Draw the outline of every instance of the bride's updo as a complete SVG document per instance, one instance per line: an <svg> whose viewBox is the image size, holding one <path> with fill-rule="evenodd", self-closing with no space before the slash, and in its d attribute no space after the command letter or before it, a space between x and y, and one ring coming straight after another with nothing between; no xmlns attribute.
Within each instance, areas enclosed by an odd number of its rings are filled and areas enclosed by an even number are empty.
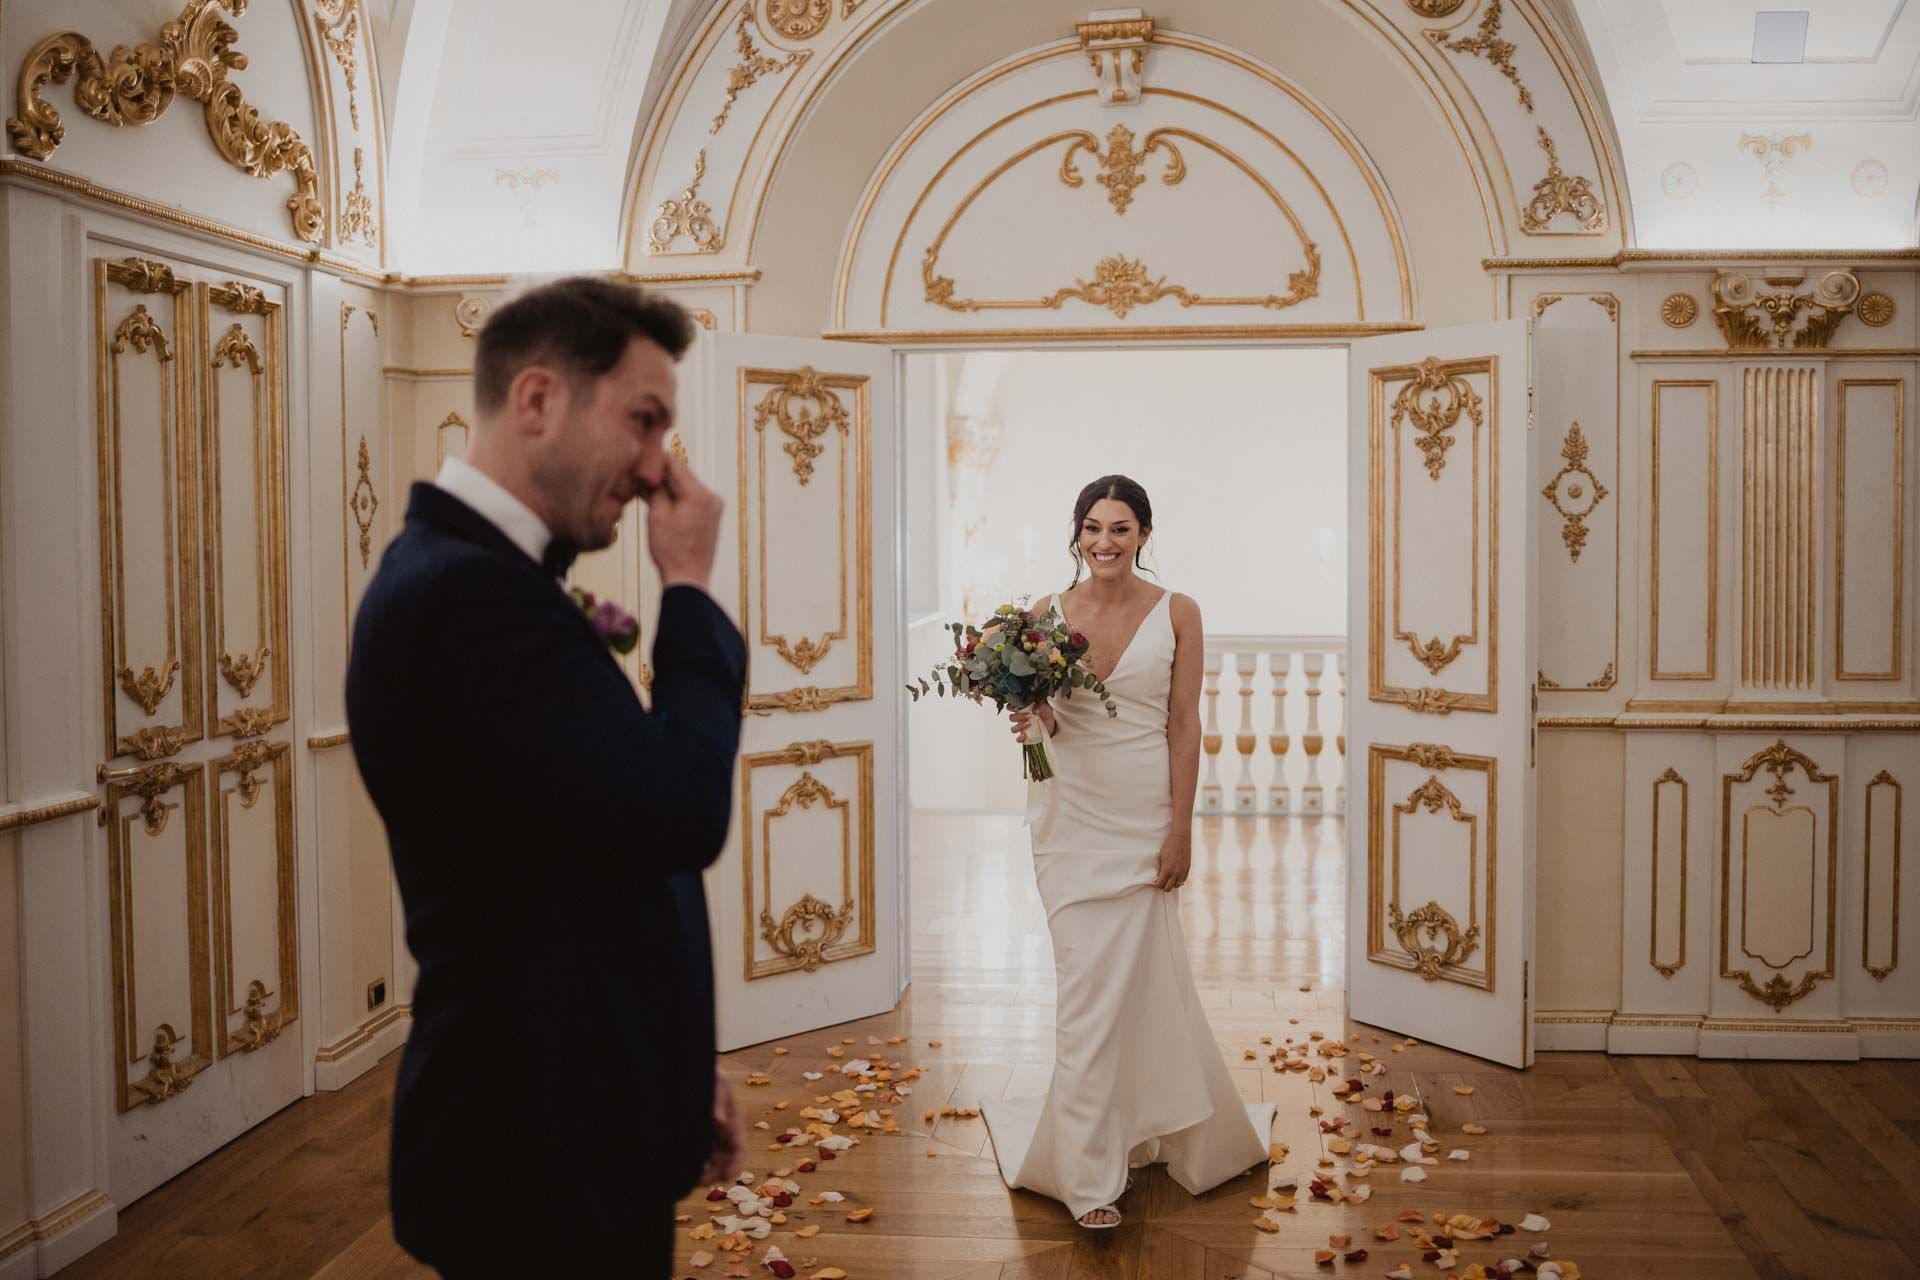
<svg viewBox="0 0 1920 1280"><path fill-rule="evenodd" d="M1151 502L1145 490L1139 483L1124 475L1115 474L1100 477L1083 488L1075 503L1069 541L1069 552L1075 566L1073 585L1077 585L1084 567L1079 548L1081 529L1093 505L1102 500L1118 500L1129 507L1143 534L1150 534L1153 527ZM1150 572L1141 560L1141 549L1136 549L1134 567Z"/></svg>

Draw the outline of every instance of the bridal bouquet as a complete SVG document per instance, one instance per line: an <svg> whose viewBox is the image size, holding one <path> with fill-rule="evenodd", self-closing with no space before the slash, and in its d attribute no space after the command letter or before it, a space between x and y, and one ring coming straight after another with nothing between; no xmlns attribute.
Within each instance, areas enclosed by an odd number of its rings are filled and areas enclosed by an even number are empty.
<svg viewBox="0 0 1920 1280"><path fill-rule="evenodd" d="M1102 700L1110 718L1118 710L1087 662L1090 646L1083 633L1068 630L1054 610L1035 616L1023 600L1018 604L1002 604L984 625L950 623L956 646L952 656L907 690L916 702L925 693L968 698L977 703L991 702L999 712L1033 708L1057 693L1070 698L1075 689L1084 689ZM1043 741L1023 744L1023 776L1042 782L1054 776Z"/></svg>

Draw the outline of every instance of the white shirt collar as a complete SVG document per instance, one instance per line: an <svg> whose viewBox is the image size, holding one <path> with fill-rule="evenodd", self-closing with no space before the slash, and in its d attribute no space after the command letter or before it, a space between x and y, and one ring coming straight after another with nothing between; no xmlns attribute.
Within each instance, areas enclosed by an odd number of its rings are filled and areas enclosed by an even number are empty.
<svg viewBox="0 0 1920 1280"><path fill-rule="evenodd" d="M495 480L458 456L447 456L433 483L444 491L465 503L491 522L516 546L537 563L541 561L552 538L551 531L536 513Z"/></svg>

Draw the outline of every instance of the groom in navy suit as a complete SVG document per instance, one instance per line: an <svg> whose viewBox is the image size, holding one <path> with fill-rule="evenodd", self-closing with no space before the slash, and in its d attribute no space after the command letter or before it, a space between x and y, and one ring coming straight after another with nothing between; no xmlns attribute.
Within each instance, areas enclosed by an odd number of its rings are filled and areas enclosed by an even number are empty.
<svg viewBox="0 0 1920 1280"><path fill-rule="evenodd" d="M726 839L743 700L745 644L708 592L723 503L664 448L675 421L676 364L694 333L677 304L609 281L575 277L541 287L496 310L478 337L475 362L476 419L467 459L449 458L434 482L414 485L404 527L385 554L357 614L347 680L348 722L363 780L385 823L419 977L394 1102L390 1194L397 1241L451 1280L498 1275L666 1277L671 1265L672 1203L698 1182L730 1180L740 1171L745 1138L732 1092L716 1073L708 922L700 875ZM652 709L643 706L602 635L561 584L576 551L607 547L632 499L647 503L648 550L666 586L653 647Z"/></svg>

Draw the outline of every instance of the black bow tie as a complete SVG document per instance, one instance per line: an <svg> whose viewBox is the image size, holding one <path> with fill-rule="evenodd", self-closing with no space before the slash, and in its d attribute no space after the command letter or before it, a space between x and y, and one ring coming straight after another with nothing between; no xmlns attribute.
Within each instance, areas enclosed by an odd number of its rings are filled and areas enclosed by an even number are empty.
<svg viewBox="0 0 1920 1280"><path fill-rule="evenodd" d="M541 559L542 568L551 576L558 578L565 577L578 555L578 547L570 540L561 536L556 536L549 543Z"/></svg>

